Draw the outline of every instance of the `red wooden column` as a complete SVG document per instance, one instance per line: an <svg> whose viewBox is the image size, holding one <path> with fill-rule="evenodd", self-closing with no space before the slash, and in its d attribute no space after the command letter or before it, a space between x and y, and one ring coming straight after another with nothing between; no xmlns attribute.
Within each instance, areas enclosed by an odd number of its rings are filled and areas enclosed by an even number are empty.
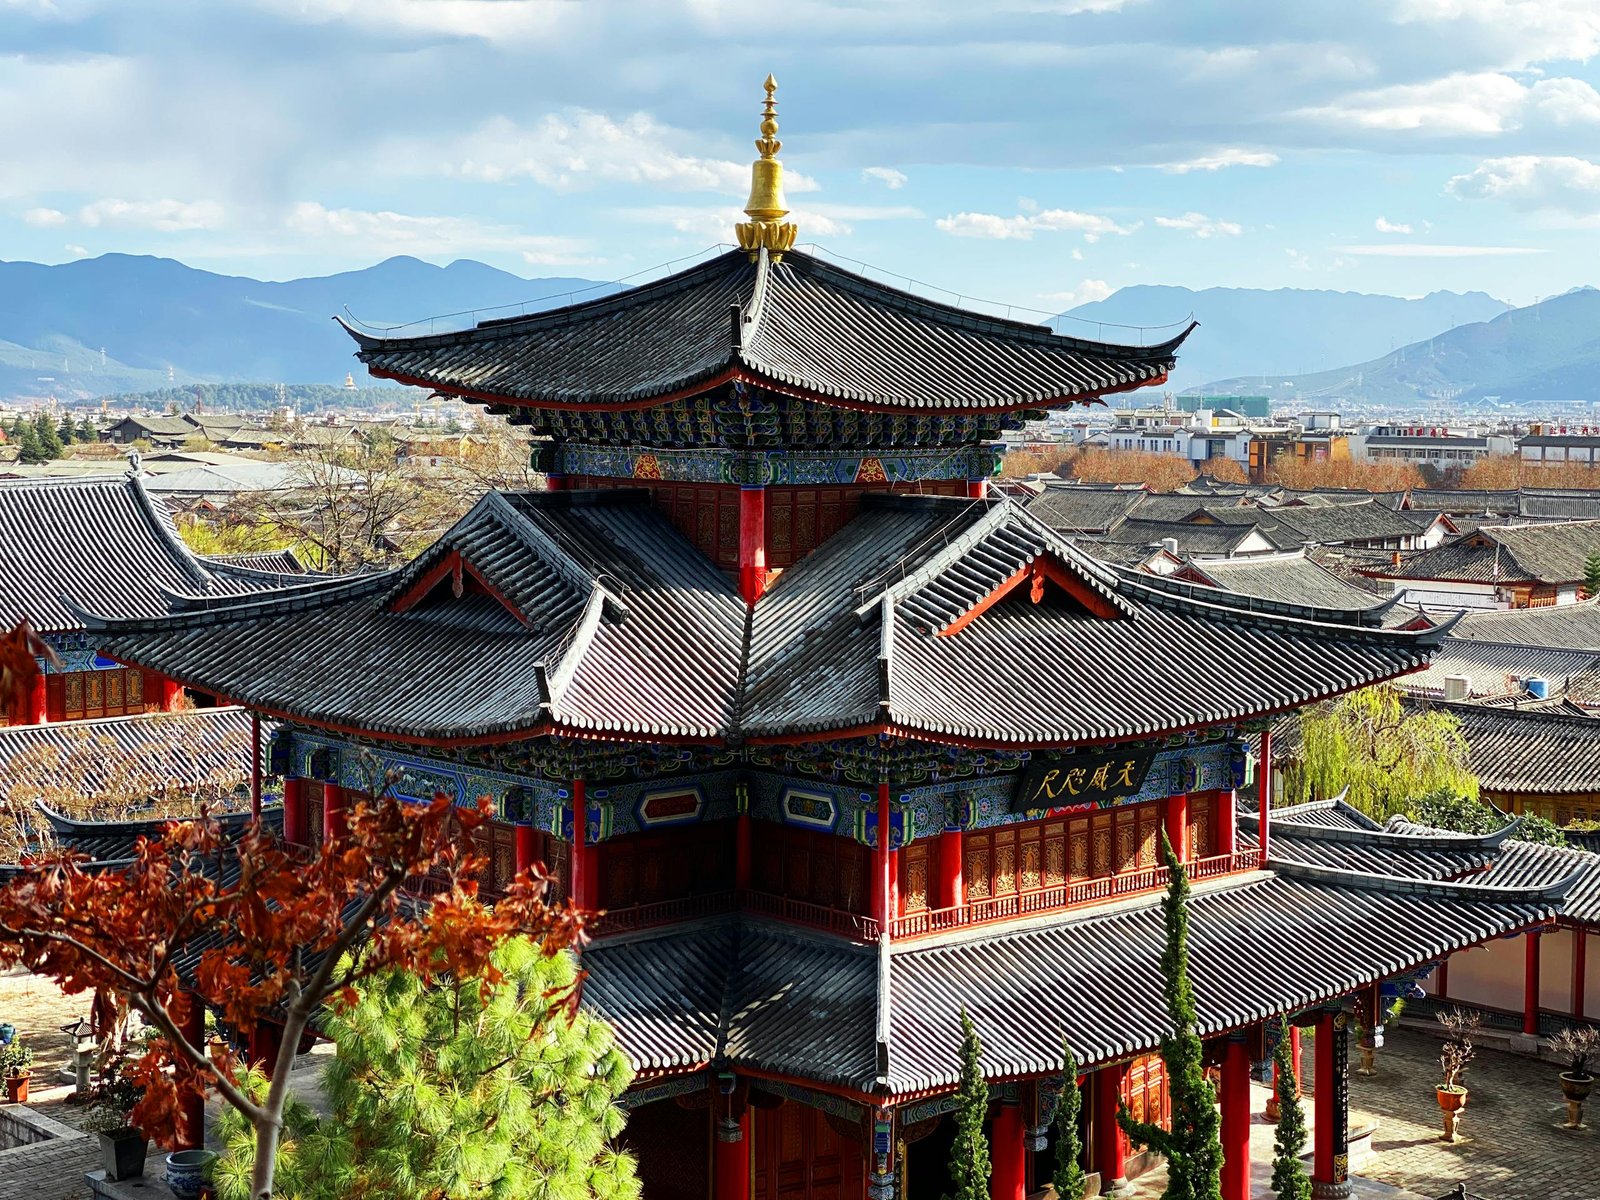
<svg viewBox="0 0 1600 1200"><path fill-rule="evenodd" d="M183 692L182 686L176 681L162 677L160 685L160 706L163 711L172 712L178 711L182 708Z"/></svg>
<svg viewBox="0 0 1600 1200"><path fill-rule="evenodd" d="M739 584L741 594L747 604L753 606L764 591L766 578L765 541L765 488L758 486L741 486L739 496Z"/></svg>
<svg viewBox="0 0 1600 1200"><path fill-rule="evenodd" d="M1318 1014L1315 1042L1314 1147L1312 1180L1314 1200L1339 1200L1350 1195L1348 1176L1348 1083L1346 1069L1348 1064L1347 1019L1342 1012L1324 1010Z"/></svg>
<svg viewBox="0 0 1600 1200"><path fill-rule="evenodd" d="M1179 862L1186 862L1190 860L1189 831L1189 794L1184 793L1168 796L1165 807L1165 827L1167 838Z"/></svg>
<svg viewBox="0 0 1600 1200"><path fill-rule="evenodd" d="M988 479L967 480L967 494L968 498L981 499L987 498Z"/></svg>
<svg viewBox="0 0 1600 1200"><path fill-rule="evenodd" d="M514 865L516 873L520 875L534 865L538 858L536 832L532 824L524 822L514 825Z"/></svg>
<svg viewBox="0 0 1600 1200"><path fill-rule="evenodd" d="M1102 1195L1117 1193L1126 1187L1125 1163L1128 1143L1117 1121L1127 1067L1125 1063L1100 1068L1092 1074L1093 1110L1093 1166L1100 1176Z"/></svg>
<svg viewBox="0 0 1600 1200"><path fill-rule="evenodd" d="M323 836L325 843L343 837L346 831L345 808L347 798L345 790L335 783L324 783Z"/></svg>
<svg viewBox="0 0 1600 1200"><path fill-rule="evenodd" d="M961 828L943 830L939 836L937 852L937 869L933 907L941 909L955 908L964 904L964 838Z"/></svg>
<svg viewBox="0 0 1600 1200"><path fill-rule="evenodd" d="M179 1149L201 1149L204 1143L205 1101L203 1092L197 1092L180 1100L182 1118ZM184 993L188 1003L178 1030L190 1045L204 1053L206 1048L205 1021L205 1006L194 993Z"/></svg>
<svg viewBox="0 0 1600 1200"><path fill-rule="evenodd" d="M1436 998L1442 1000L1448 998L1448 977L1449 959L1445 958L1441 963L1437 970Z"/></svg>
<svg viewBox="0 0 1600 1200"><path fill-rule="evenodd" d="M1269 829L1272 798L1271 749L1271 729L1265 729L1261 735L1261 740L1258 787L1259 803L1259 838L1262 866L1266 865L1269 854Z"/></svg>
<svg viewBox="0 0 1600 1200"><path fill-rule="evenodd" d="M1221 1200L1250 1200L1250 1131L1249 1082L1250 1068L1249 1055L1243 1035L1235 1034L1229 1038L1222 1067L1221 1094L1221 1139L1223 1158L1221 1173Z"/></svg>
<svg viewBox="0 0 1600 1200"><path fill-rule="evenodd" d="M270 1076L276 1067L282 1044L283 1027L276 1023L263 1020L257 1023L249 1037L247 1057L251 1063Z"/></svg>
<svg viewBox="0 0 1600 1200"><path fill-rule="evenodd" d="M570 861L571 899L580 908L592 909L597 895L593 877L591 848L587 845L587 818L585 780L573 779L571 789L572 819L572 835Z"/></svg>
<svg viewBox="0 0 1600 1200"><path fill-rule="evenodd" d="M1523 1033L1530 1036L1537 1036L1539 1028L1540 988L1540 930L1532 930L1525 935L1525 973Z"/></svg>
<svg viewBox="0 0 1600 1200"><path fill-rule="evenodd" d="M303 846L307 843L307 834L305 828L305 818L306 814L304 792L308 781L298 778L285 778L284 785L283 839L286 843Z"/></svg>
<svg viewBox="0 0 1600 1200"><path fill-rule="evenodd" d="M251 712L251 750L252 762L250 784L250 810L253 822L259 822L261 814L262 774L262 751L260 720L259 714Z"/></svg>
<svg viewBox="0 0 1600 1200"><path fill-rule="evenodd" d="M1212 793L1214 805L1219 806L1220 810L1216 813L1215 830L1216 828L1215 853L1219 855L1232 855L1238 846L1236 834L1237 824L1236 792L1232 789L1220 789Z"/></svg>
<svg viewBox="0 0 1600 1200"><path fill-rule="evenodd" d="M550 492L569 490L569 482L565 474L556 472L546 472L546 490Z"/></svg>
<svg viewBox="0 0 1600 1200"><path fill-rule="evenodd" d="M27 703L27 724L44 724L48 722L48 693L45 673L41 672L33 679Z"/></svg>
<svg viewBox="0 0 1600 1200"><path fill-rule="evenodd" d="M1026 1168L1027 1148L1025 1140L1025 1127L1021 1104L1004 1103L1000 1106L991 1127L991 1200L1026 1200Z"/></svg>
<svg viewBox="0 0 1600 1200"><path fill-rule="evenodd" d="M1303 1094L1302 1053L1301 1034L1298 1026L1290 1025L1288 1034L1291 1045L1291 1070L1297 1094ZM1276 1121L1278 1117L1277 1091L1280 1080L1280 1072L1274 1059L1272 1078L1272 1091L1265 1105L1265 1114L1269 1120Z"/></svg>
<svg viewBox="0 0 1600 1200"><path fill-rule="evenodd" d="M883 781L878 788L877 844L874 850L873 885L872 896L874 918L877 922L880 934L888 934L895 915L895 855L891 847L891 828L890 785Z"/></svg>
<svg viewBox="0 0 1600 1200"><path fill-rule="evenodd" d="M1574 1018L1583 1019L1585 1008L1587 931L1581 925L1573 927L1574 942L1572 960L1571 1013Z"/></svg>
<svg viewBox="0 0 1600 1200"><path fill-rule="evenodd" d="M752 871L753 855L751 818L747 812L739 812L736 817L735 832L735 888L741 891L748 891L752 886Z"/></svg>
<svg viewBox="0 0 1600 1200"><path fill-rule="evenodd" d="M720 1123L715 1134L713 1200L750 1200L752 1192L752 1160L751 1111L748 1105L740 1105L737 1118L728 1118L735 1123L731 1125Z"/></svg>

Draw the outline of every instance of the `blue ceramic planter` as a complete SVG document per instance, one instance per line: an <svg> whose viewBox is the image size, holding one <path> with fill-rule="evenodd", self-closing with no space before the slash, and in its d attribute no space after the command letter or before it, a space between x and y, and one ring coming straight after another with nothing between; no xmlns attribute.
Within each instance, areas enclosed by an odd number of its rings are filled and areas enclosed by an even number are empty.
<svg viewBox="0 0 1600 1200"><path fill-rule="evenodd" d="M184 1150L169 1154L166 1159L166 1183L177 1200L198 1200L209 1182L213 1165L217 1157L215 1152L207 1150Z"/></svg>

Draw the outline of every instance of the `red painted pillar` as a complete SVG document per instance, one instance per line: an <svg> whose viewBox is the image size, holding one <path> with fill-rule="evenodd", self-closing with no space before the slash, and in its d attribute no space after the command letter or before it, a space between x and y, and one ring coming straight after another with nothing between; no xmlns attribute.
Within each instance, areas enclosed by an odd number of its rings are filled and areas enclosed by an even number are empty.
<svg viewBox="0 0 1600 1200"><path fill-rule="evenodd" d="M880 933L888 933L895 915L893 868L893 853L890 847L891 820L890 787L886 781L878 786L877 844L874 850L873 891L873 915Z"/></svg>
<svg viewBox="0 0 1600 1200"><path fill-rule="evenodd" d="M180 1099L182 1121L178 1149L201 1149L204 1143L205 1102L203 1093L197 1093ZM192 993L184 993L187 1004L179 1026L180 1033L190 1045L204 1053L206 1046L205 1023L205 1005Z"/></svg>
<svg viewBox="0 0 1600 1200"><path fill-rule="evenodd" d="M1232 855L1237 848L1236 827L1237 823L1236 794L1233 789L1220 789L1213 793L1213 804L1221 806L1222 810L1218 813L1215 824L1216 830L1216 853L1220 855Z"/></svg>
<svg viewBox="0 0 1600 1200"><path fill-rule="evenodd" d="M285 778L284 783L283 838L286 843L303 846L308 842L305 827L305 807L304 790L307 781L299 778Z"/></svg>
<svg viewBox="0 0 1600 1200"><path fill-rule="evenodd" d="M752 1161L751 1110L746 1104L737 1119L738 1140L728 1140L734 1131L725 1126L716 1130L714 1148L714 1175L713 1200L750 1200L752 1192Z"/></svg>
<svg viewBox="0 0 1600 1200"><path fill-rule="evenodd" d="M1297 1091L1303 1090L1302 1050L1302 1038L1299 1026L1290 1026L1292 1070Z"/></svg>
<svg viewBox="0 0 1600 1200"><path fill-rule="evenodd" d="M1523 1034L1537 1036L1539 1028L1540 990L1540 930L1533 930L1525 935L1525 974Z"/></svg>
<svg viewBox="0 0 1600 1200"><path fill-rule="evenodd" d="M1026 1200L1026 1164L1027 1150L1024 1138L1025 1130L1021 1105L1006 1103L1000 1106L991 1128L991 1200Z"/></svg>
<svg viewBox="0 0 1600 1200"><path fill-rule="evenodd" d="M737 890L746 891L752 887L752 839L753 833L749 813L741 812L736 816L735 837L735 886Z"/></svg>
<svg viewBox="0 0 1600 1200"><path fill-rule="evenodd" d="M1441 1000L1448 998L1448 975L1449 959L1447 958L1438 967L1437 974L1436 997Z"/></svg>
<svg viewBox="0 0 1600 1200"><path fill-rule="evenodd" d="M1243 1035L1235 1034L1229 1038L1222 1067L1221 1096L1221 1139L1223 1155L1221 1174L1221 1200L1250 1200L1250 1159L1249 1056Z"/></svg>
<svg viewBox="0 0 1600 1200"><path fill-rule="evenodd" d="M764 517L765 513L765 487L740 487L739 500L739 581L740 591L747 604L753 606L764 591L766 578L765 541Z"/></svg>
<svg viewBox="0 0 1600 1200"><path fill-rule="evenodd" d="M183 705L183 690L181 684L171 679L162 678L160 686L160 706L163 711L172 712L179 711Z"/></svg>
<svg viewBox="0 0 1600 1200"><path fill-rule="evenodd" d="M570 862L571 894L572 902L579 907L588 909L593 907L594 882L592 878L590 849L587 844L587 814L585 780L575 778L572 782L572 836Z"/></svg>
<svg viewBox="0 0 1600 1200"><path fill-rule="evenodd" d="M514 826L514 864L516 873L520 875L532 867L537 860L535 829L530 823L520 823Z"/></svg>
<svg viewBox="0 0 1600 1200"><path fill-rule="evenodd" d="M1165 808L1165 829L1168 840L1179 862L1188 862L1191 856L1188 836L1189 816L1189 797L1187 793L1168 796Z"/></svg>
<svg viewBox="0 0 1600 1200"><path fill-rule="evenodd" d="M1337 1035L1334 1023L1335 1013L1326 1010L1318 1013L1314 1045L1315 1067L1315 1089L1313 1094L1314 1128L1313 1183L1333 1184L1335 1171L1336 1115L1336 1094L1339 1089L1333 1077L1335 1070L1334 1042Z"/></svg>
<svg viewBox="0 0 1600 1200"><path fill-rule="evenodd" d="M257 1023L249 1036L248 1058L251 1063L270 1076L276 1067L282 1043L283 1028L275 1023L262 1020Z"/></svg>
<svg viewBox="0 0 1600 1200"><path fill-rule="evenodd" d="M1126 1064L1103 1067L1093 1073L1093 1167L1100 1174L1102 1196L1120 1191L1126 1186L1125 1163L1127 1148L1126 1139L1117 1121L1117 1113L1121 1103L1123 1082L1126 1076Z"/></svg>
<svg viewBox="0 0 1600 1200"><path fill-rule="evenodd" d="M988 479L967 480L967 494L968 498L981 499L987 498Z"/></svg>
<svg viewBox="0 0 1600 1200"><path fill-rule="evenodd" d="M41 671L33 679L27 703L27 722L31 724L44 724L48 722L48 694L45 674Z"/></svg>
<svg viewBox="0 0 1600 1200"><path fill-rule="evenodd" d="M945 829L939 836L935 895L933 907L941 909L955 908L964 904L964 838L962 829Z"/></svg>
<svg viewBox="0 0 1600 1200"><path fill-rule="evenodd" d="M261 813L262 776L261 731L259 714L251 713L251 752L252 760L250 784L250 810L253 822L259 822Z"/></svg>
<svg viewBox="0 0 1600 1200"><path fill-rule="evenodd" d="M343 837L346 831L345 812L346 795L345 790L335 783L324 783L323 825L323 838L325 843L330 842Z"/></svg>
<svg viewBox="0 0 1600 1200"><path fill-rule="evenodd" d="M1266 865L1269 855L1269 838L1270 810L1272 802L1271 740L1271 729L1266 729L1261 734L1258 788L1259 800L1259 837L1262 867Z"/></svg>
<svg viewBox="0 0 1600 1200"><path fill-rule="evenodd" d="M1574 943L1572 960L1571 1013L1574 1018L1583 1018L1586 1005L1586 950L1588 934L1583 927L1576 925L1573 929Z"/></svg>

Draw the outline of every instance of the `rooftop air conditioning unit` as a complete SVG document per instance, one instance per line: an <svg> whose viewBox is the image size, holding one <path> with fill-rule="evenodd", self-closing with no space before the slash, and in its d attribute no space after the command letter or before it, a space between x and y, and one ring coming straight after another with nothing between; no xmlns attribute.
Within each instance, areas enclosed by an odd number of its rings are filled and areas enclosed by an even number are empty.
<svg viewBox="0 0 1600 1200"><path fill-rule="evenodd" d="M1444 697L1446 701L1455 702L1461 702L1467 700L1471 693L1471 681L1469 676L1462 674L1445 675L1444 682Z"/></svg>
<svg viewBox="0 0 1600 1200"><path fill-rule="evenodd" d="M1534 677L1524 680L1524 685L1529 696L1536 700L1543 700L1549 697L1549 683L1547 679Z"/></svg>

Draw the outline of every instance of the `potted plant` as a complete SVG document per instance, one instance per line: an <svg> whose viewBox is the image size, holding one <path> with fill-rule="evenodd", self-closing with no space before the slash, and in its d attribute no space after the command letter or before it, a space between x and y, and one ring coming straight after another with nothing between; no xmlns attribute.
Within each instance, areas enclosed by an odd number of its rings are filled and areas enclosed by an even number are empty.
<svg viewBox="0 0 1600 1200"><path fill-rule="evenodd" d="M1436 1088L1437 1101L1443 1117L1444 1141L1455 1142L1460 1111L1465 1107L1468 1097L1468 1090L1460 1081L1462 1072L1475 1053L1470 1043L1447 1041L1442 1048L1440 1058L1442 1081Z"/></svg>
<svg viewBox="0 0 1600 1200"><path fill-rule="evenodd" d="M1565 1127L1571 1129L1582 1128L1582 1108L1593 1087L1594 1077L1591 1067L1600 1057L1600 1031L1589 1026L1567 1028L1551 1039L1550 1048L1556 1056L1567 1063L1567 1068L1558 1075L1569 1112Z"/></svg>
<svg viewBox="0 0 1600 1200"><path fill-rule="evenodd" d="M176 1200L198 1200L210 1186L213 1166L218 1156L217 1152L201 1149L175 1151L166 1155L166 1183Z"/></svg>
<svg viewBox="0 0 1600 1200"><path fill-rule="evenodd" d="M127 1058L120 1053L107 1067L102 1082L91 1093L82 1128L99 1136L102 1166L108 1180L118 1181L142 1177L149 1142L142 1131L129 1123L132 1110L143 1097L143 1089L133 1082L129 1075Z"/></svg>
<svg viewBox="0 0 1600 1200"><path fill-rule="evenodd" d="M20 1039L14 1039L11 1043L0 1047L0 1071L4 1076L8 1103L25 1103L28 1099L29 1082L33 1057L33 1049Z"/></svg>
<svg viewBox="0 0 1600 1200"><path fill-rule="evenodd" d="M1463 1083L1467 1064L1473 1058L1472 1047L1481 1027L1482 1019L1479 1013L1454 1007L1449 1010L1437 1013L1435 1018L1444 1029L1446 1042L1465 1048L1467 1052L1461 1059L1458 1069L1458 1081Z"/></svg>

